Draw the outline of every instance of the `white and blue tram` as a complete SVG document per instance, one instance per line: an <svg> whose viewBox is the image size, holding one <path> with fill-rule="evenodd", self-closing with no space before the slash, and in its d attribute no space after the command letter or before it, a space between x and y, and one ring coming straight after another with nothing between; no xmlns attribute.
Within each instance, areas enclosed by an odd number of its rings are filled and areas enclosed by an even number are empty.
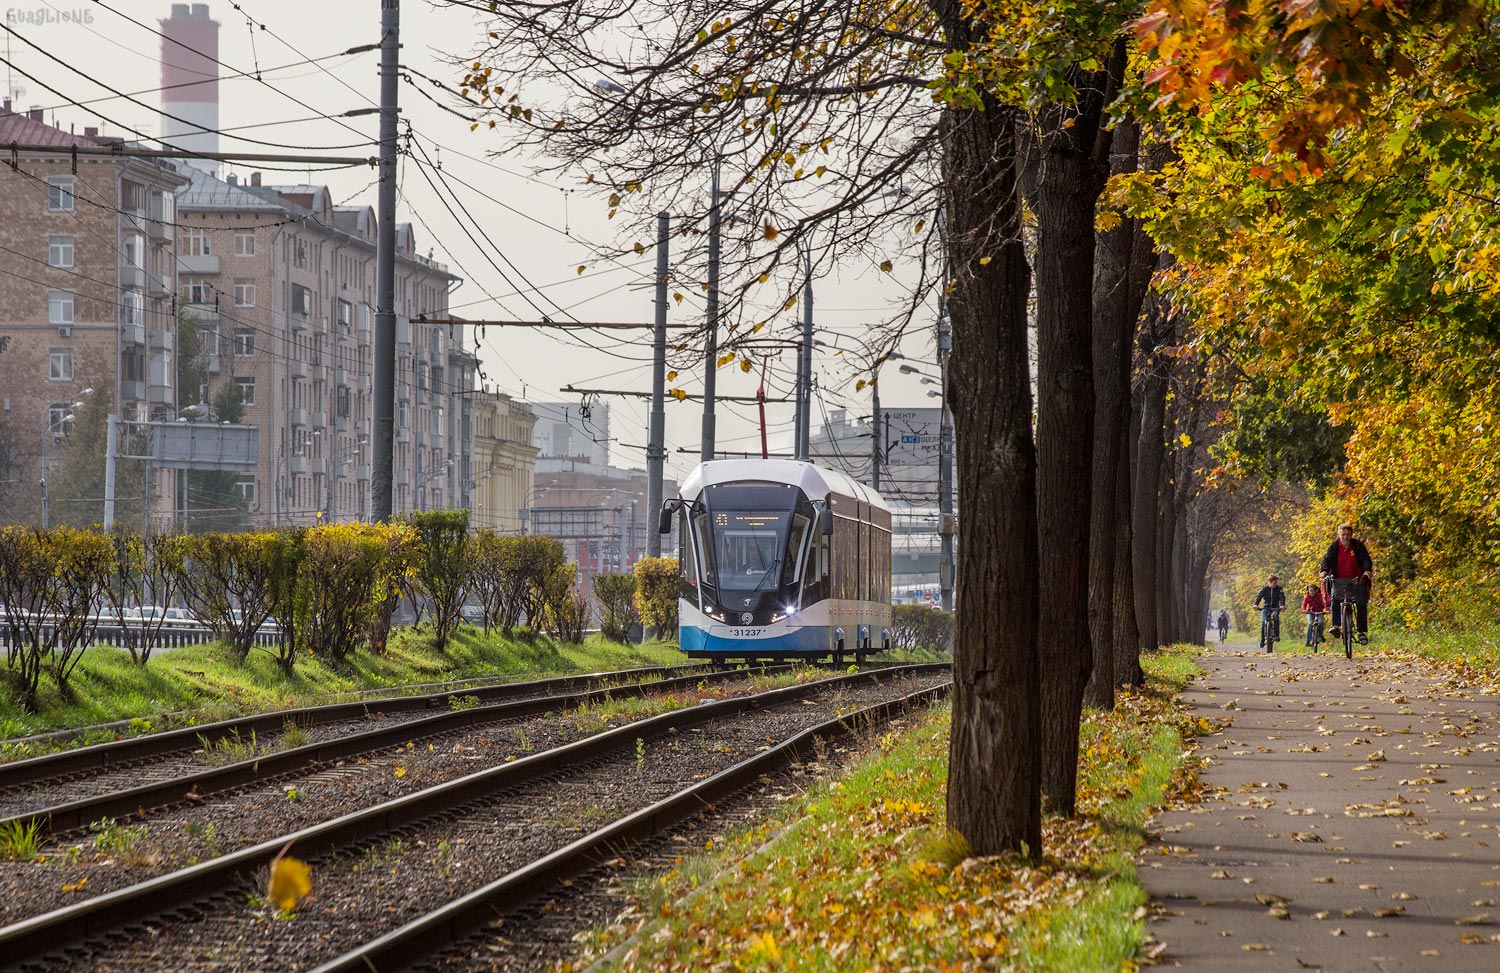
<svg viewBox="0 0 1500 973"><path fill-rule="evenodd" d="M660 527L667 533L674 513L679 523L680 600L680 648L691 658L759 660L832 657L838 663L851 654L861 662L868 653L889 648L891 620L891 512L878 493L840 472L796 460L714 460L701 464L663 508Z"/></svg>

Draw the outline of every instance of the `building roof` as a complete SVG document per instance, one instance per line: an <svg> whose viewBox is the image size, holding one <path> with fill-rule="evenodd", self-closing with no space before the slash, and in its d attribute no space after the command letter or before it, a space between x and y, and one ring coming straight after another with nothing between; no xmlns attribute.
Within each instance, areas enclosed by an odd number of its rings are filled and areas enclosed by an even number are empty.
<svg viewBox="0 0 1500 973"><path fill-rule="evenodd" d="M285 207L262 197L237 184L227 182L194 167L186 167L191 183L188 189L177 195L177 209L182 210L250 210L266 212L285 211Z"/></svg>
<svg viewBox="0 0 1500 973"><path fill-rule="evenodd" d="M29 112L19 113L11 110L11 103L7 98L0 109L0 142L63 148L76 146L85 147L115 144L121 142L119 138L101 137L89 130L83 135L66 132L44 122L42 108L33 108Z"/></svg>

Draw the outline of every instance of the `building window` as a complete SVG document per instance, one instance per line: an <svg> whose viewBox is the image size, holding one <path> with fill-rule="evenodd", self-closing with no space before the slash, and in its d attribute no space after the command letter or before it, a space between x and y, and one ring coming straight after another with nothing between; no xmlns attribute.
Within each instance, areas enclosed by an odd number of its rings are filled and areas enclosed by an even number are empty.
<svg viewBox="0 0 1500 973"><path fill-rule="evenodd" d="M336 309L337 321L342 330L347 333L350 330L352 321L352 304L344 300L340 299L336 301Z"/></svg>
<svg viewBox="0 0 1500 973"><path fill-rule="evenodd" d="M304 316L310 314L311 304L311 291L305 286L293 284L291 292L292 311Z"/></svg>
<svg viewBox="0 0 1500 973"><path fill-rule="evenodd" d="M235 330L234 352L235 356L249 356L255 353L255 334L253 330L248 328L239 328Z"/></svg>
<svg viewBox="0 0 1500 973"><path fill-rule="evenodd" d="M65 291L50 291L49 296L49 323L53 325L69 325L74 323L75 303L75 296L73 292Z"/></svg>
<svg viewBox="0 0 1500 973"><path fill-rule="evenodd" d="M247 257L254 256L256 252L255 244L256 240L254 231L242 231L234 233L234 256Z"/></svg>
<svg viewBox="0 0 1500 973"><path fill-rule="evenodd" d="M236 281L233 286L234 303L236 307L254 307L256 303L256 285L247 281Z"/></svg>
<svg viewBox="0 0 1500 973"><path fill-rule="evenodd" d="M255 482L253 477L244 477L235 481L234 488L243 499L247 507L253 507L255 499Z"/></svg>
<svg viewBox="0 0 1500 973"><path fill-rule="evenodd" d="M144 301L143 296L140 292L131 290L123 292L120 308L120 315L121 323L128 326L144 325Z"/></svg>
<svg viewBox="0 0 1500 973"><path fill-rule="evenodd" d="M186 278L182 291L186 303L193 304L211 304L215 301L212 284L200 278Z"/></svg>
<svg viewBox="0 0 1500 973"><path fill-rule="evenodd" d="M252 377L237 377L233 380L240 390L242 403L246 406L255 406L255 379Z"/></svg>
<svg viewBox="0 0 1500 973"><path fill-rule="evenodd" d="M403 429L408 428L409 420L409 412L407 403L404 401L398 402L398 428Z"/></svg>
<svg viewBox="0 0 1500 973"><path fill-rule="evenodd" d="M74 264L74 237L62 235L49 236L49 251L48 262L51 267L58 268L72 268Z"/></svg>
<svg viewBox="0 0 1500 973"><path fill-rule="evenodd" d="M296 240L293 243L294 252L293 259L294 266L299 269L307 269L308 265L308 246L304 241Z"/></svg>
<svg viewBox="0 0 1500 973"><path fill-rule="evenodd" d="M201 256L212 255L211 240L207 230L192 230L187 233L185 243L185 256Z"/></svg>
<svg viewBox="0 0 1500 973"><path fill-rule="evenodd" d="M70 381L74 378L73 357L73 350L69 348L51 348L49 352L49 379L55 381Z"/></svg>
<svg viewBox="0 0 1500 973"><path fill-rule="evenodd" d="M67 177L54 177L48 179L48 210L55 212L70 212L74 210L74 179Z"/></svg>
<svg viewBox="0 0 1500 973"><path fill-rule="evenodd" d="M144 212L147 195L145 186L127 181L121 184L122 196L122 209L135 213Z"/></svg>
<svg viewBox="0 0 1500 973"><path fill-rule="evenodd" d="M60 440L66 431L67 425L66 419L70 411L70 405L66 403L52 403L48 409L48 429L52 434L55 441Z"/></svg>

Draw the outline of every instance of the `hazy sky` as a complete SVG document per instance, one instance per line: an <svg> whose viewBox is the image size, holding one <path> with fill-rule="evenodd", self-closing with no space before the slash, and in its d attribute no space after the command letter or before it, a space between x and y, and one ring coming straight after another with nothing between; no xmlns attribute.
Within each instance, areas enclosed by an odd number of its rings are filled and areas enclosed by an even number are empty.
<svg viewBox="0 0 1500 973"><path fill-rule="evenodd" d="M531 160L490 155L504 146L499 137L449 114L403 83L400 94L402 112L495 246L546 296L532 298L557 319L556 304L583 321L651 321L654 256L595 266L595 247L622 244L599 196L562 177L533 177ZM274 70L379 40L379 0L241 0L242 14L224 0L208 0L212 16L220 22L220 126L262 140L306 146L341 145L375 138L379 122L373 115L342 120L349 128L318 116L369 107L378 100L378 51ZM41 84L8 70L5 82L18 110L40 105L62 128L99 125L104 134L129 135L121 126L159 135L160 39L92 0L0 0L5 26L84 73L69 71L7 32L4 57ZM557 391L563 386L648 390L650 379L649 331L620 333L631 346L601 351L590 332L563 341L555 332L491 328L477 349L491 385L531 400L574 399ZM497 252L474 245L412 164L402 162L400 218L413 223L418 245L466 279L451 299L455 314L477 318L536 319L539 313L486 261L485 254L511 272ZM401 32L403 62L452 83L459 77L440 55L465 52L480 34L471 12L415 0L403 0ZM889 277L843 267L837 275L817 282L814 305L820 337L832 344L848 344L864 325L889 313L885 301L897 298ZM820 355L817 361L823 407L813 406L813 428L822 423L823 409L869 414L869 392L854 393L854 374L841 358ZM697 461L701 406L667 400L668 472L681 480ZM612 397L613 460L615 464L642 467L648 400ZM327 184L335 200L376 205L373 169L362 168L318 173L264 173L267 183L312 181ZM720 403L719 449L759 449L755 406ZM934 405L925 387L889 366L882 374L882 406L892 408ZM159 0L105 0L108 6L150 25L170 14L170 3ZM772 450L790 448L793 409L790 403L766 407ZM732 367L719 370L719 394L753 395L759 380ZM912 359L931 356L930 328L902 346ZM220 138L220 151L282 151ZM95 80L138 96L150 109L111 96ZM675 383L695 393L701 386L701 364ZM672 308L672 320L687 323L702 305ZM789 377L795 370L789 353L771 367ZM374 155L374 146L333 154ZM254 165L222 169L247 177ZM313 106L311 112L271 87ZM494 199L487 199L456 182L466 182ZM230 78L231 68L252 76Z"/></svg>

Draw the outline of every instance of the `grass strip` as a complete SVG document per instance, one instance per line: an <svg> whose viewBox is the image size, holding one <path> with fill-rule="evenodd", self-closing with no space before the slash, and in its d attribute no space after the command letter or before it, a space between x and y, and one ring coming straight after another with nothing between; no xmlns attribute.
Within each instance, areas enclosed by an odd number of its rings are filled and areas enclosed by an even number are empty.
<svg viewBox="0 0 1500 973"><path fill-rule="evenodd" d="M592 635L577 647L543 637L503 639L500 634L466 626L454 634L445 653L435 651L425 633L403 628L395 633L385 654L358 653L338 667L310 655L299 657L293 676L283 676L266 650L256 649L242 662L222 645L212 644L156 652L145 667L134 663L124 650L101 646L90 648L71 679L71 699L62 699L47 679L43 681L41 713L22 712L13 694L0 692L0 741L59 728L131 720L127 736L279 709L343 701L369 690L480 677L517 680L585 672L686 663L674 642L624 646ZM55 750L57 745L13 745L0 742L0 758L17 759ZM118 737L117 731L101 731L73 741L74 746Z"/></svg>
<svg viewBox="0 0 1500 973"><path fill-rule="evenodd" d="M1208 731L1183 715L1174 697L1196 670L1196 648L1175 648L1147 658L1148 684L1140 693L1122 695L1113 713L1089 712L1082 732L1079 818L1045 820L1043 860L1031 864L1014 857L974 858L944 827L950 709L945 706L879 736L868 754L750 828L711 841L665 874L637 881L634 908L586 940L587 956L558 970L738 971L791 969L816 973L873 969L955 971L1007 968L1069 972L1131 969L1144 944L1145 894L1136 877L1133 856L1145 841L1145 822L1186 778L1185 737Z"/></svg>

